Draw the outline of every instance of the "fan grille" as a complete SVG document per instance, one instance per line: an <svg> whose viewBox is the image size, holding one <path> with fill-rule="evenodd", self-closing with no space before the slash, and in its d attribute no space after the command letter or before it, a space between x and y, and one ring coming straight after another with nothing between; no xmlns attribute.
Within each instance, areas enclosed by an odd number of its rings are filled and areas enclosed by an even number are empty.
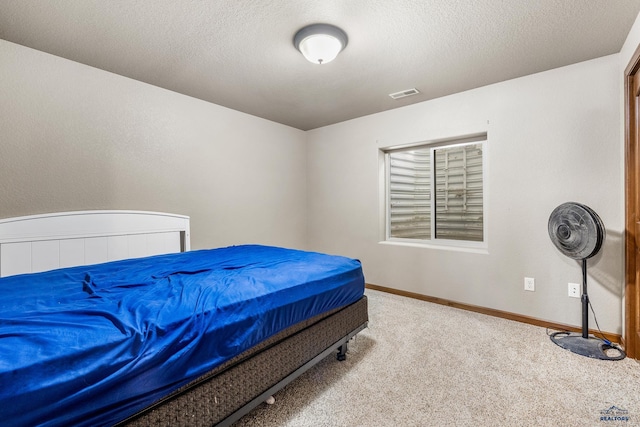
<svg viewBox="0 0 640 427"><path fill-rule="evenodd" d="M600 249L605 237L605 231L603 223L597 214L589 207L578 203L568 202L557 207L550 215L548 226L549 235L552 241L559 250L568 257L575 259L587 259L597 254Z"/></svg>

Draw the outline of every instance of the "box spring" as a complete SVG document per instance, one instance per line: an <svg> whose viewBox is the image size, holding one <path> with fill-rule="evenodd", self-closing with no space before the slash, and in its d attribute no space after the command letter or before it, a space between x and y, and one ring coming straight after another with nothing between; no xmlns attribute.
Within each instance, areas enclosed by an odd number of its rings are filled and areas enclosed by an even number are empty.
<svg viewBox="0 0 640 427"><path fill-rule="evenodd" d="M163 399L144 411L118 424L118 426L136 427L147 426L228 426L260 404L270 395L281 389L298 376L347 342L353 336L367 326L367 299L364 295L360 300L346 307L330 311L292 326L260 344L246 351Z"/></svg>

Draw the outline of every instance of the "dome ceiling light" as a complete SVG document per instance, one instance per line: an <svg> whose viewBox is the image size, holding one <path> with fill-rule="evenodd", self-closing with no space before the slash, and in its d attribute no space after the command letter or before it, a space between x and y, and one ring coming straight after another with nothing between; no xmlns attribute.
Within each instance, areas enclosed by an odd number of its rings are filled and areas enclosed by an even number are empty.
<svg viewBox="0 0 640 427"><path fill-rule="evenodd" d="M348 42L348 38L346 33L338 27L327 24L312 24L301 29L294 35L294 45L304 56L309 61L316 64L325 64L333 60L346 46Z"/></svg>

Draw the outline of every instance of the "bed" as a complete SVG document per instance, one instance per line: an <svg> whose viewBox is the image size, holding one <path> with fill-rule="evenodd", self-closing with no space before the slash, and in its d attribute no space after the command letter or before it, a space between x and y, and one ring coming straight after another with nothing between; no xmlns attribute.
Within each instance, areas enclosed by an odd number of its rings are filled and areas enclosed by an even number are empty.
<svg viewBox="0 0 640 427"><path fill-rule="evenodd" d="M349 340L368 324L363 272L358 261L344 257L259 245L242 245L206 250L190 251L189 217L162 213L127 211L92 211L41 215L0 220L0 414L4 425L172 425L230 425L328 355L335 352L339 361L345 358Z"/></svg>

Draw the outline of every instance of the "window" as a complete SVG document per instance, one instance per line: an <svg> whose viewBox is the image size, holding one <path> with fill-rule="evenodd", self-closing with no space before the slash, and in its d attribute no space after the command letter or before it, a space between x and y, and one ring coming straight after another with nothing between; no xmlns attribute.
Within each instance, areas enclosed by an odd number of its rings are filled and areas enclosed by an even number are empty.
<svg viewBox="0 0 640 427"><path fill-rule="evenodd" d="M438 243L448 241L458 241L460 246L474 246L465 242L484 242L484 192L483 187L485 134L479 136L384 150L386 179L386 240L405 240L413 242Z"/></svg>

